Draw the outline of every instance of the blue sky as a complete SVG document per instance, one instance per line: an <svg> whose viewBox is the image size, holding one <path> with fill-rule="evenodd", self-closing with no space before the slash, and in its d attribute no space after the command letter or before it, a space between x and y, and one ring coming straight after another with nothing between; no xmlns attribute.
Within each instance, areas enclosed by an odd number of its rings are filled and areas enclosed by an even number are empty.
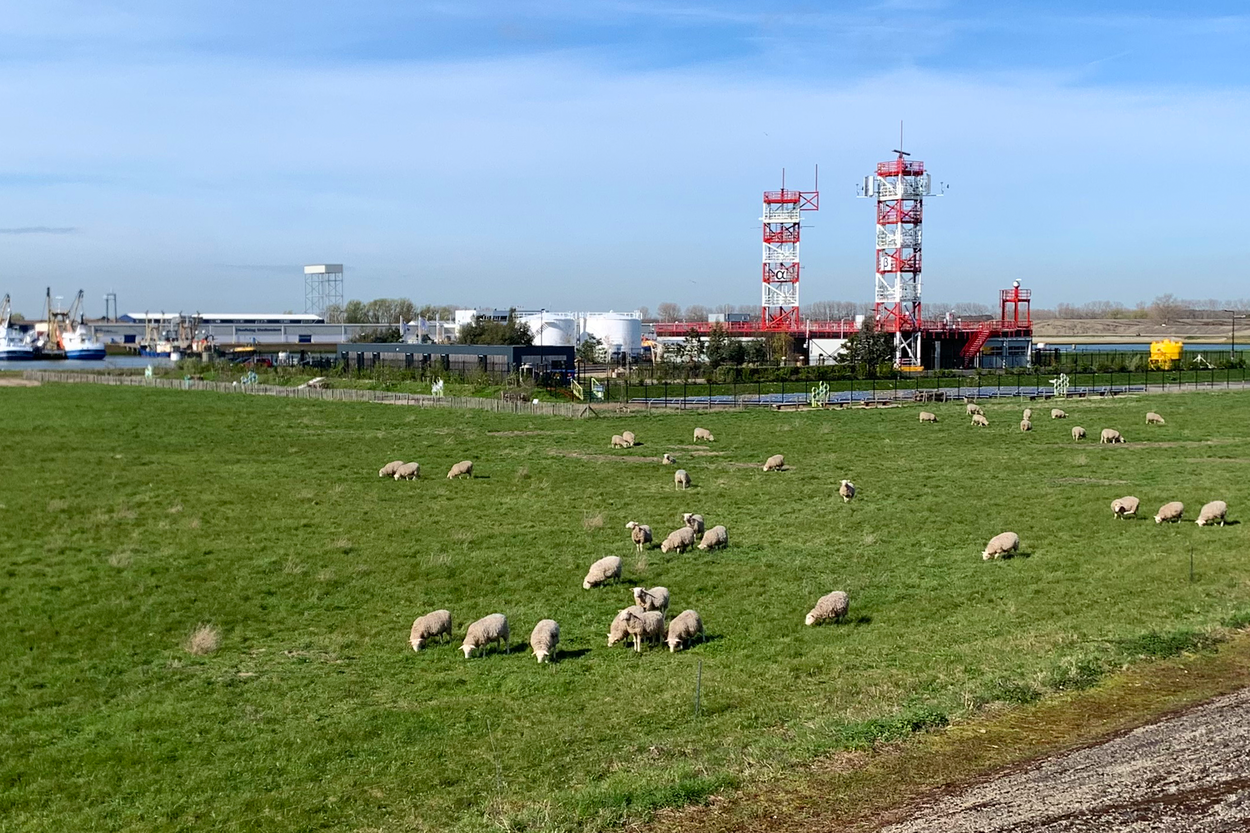
<svg viewBox="0 0 1250 833"><path fill-rule="evenodd" d="M1144 300L1165 292L1196 298L1245 297L1250 268L1241 254L1241 166L1250 145L1250 9L1236 3L911 2L762 4L742 2L70 2L0 4L0 286L27 315L37 311L45 285L66 296L83 287L93 315L113 288L124 310L303 310L302 263L345 262L349 297L408 296L419 302L587 308L759 302L759 192L778 186L783 166L790 185L808 188L819 163L822 207L804 230L802 299L869 300L872 286L872 211L854 187L897 144L899 119L906 121L906 144L950 189L926 211L925 296L987 303L1016 277L1033 287L1039 306L1099 299Z"/></svg>

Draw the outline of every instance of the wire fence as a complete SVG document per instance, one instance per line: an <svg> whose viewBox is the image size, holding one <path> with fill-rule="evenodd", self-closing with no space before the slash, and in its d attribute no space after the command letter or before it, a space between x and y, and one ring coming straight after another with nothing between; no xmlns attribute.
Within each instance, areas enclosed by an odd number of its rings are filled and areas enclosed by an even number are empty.
<svg viewBox="0 0 1250 833"><path fill-rule="evenodd" d="M24 371L23 378L44 383L79 383L274 396L300 399L332 401L370 402L425 407L467 409L527 415L581 418L595 415L589 404L554 402L522 402L497 398L424 395L348 388L323 388L218 382L188 379L174 379L137 375L105 374L53 371Z"/></svg>
<svg viewBox="0 0 1250 833"><path fill-rule="evenodd" d="M517 414L581 418L598 415L592 405L614 403L623 408L694 409L741 408L763 406L776 408L916 401L927 402L1006 398L1048 399L1056 396L1056 376L1053 370L1036 369L1028 373L977 373L959 376L837 380L821 382L742 382L686 381L652 382L605 378L593 388L599 395L591 402L539 402L468 396L439 396L347 388L319 388L164 378L135 375L48 371L24 371L23 378L50 383L85 383L274 396L331 401L374 402L414 406L471 409ZM1065 373L1066 397L1116 396L1125 394L1250 389L1250 370L1243 368L1205 370Z"/></svg>
<svg viewBox="0 0 1250 833"><path fill-rule="evenodd" d="M817 382L787 382L645 381L603 378L602 401L649 407L693 408L715 407L786 406L898 401L935 401L1013 397L1048 398L1055 396L1055 384L1060 372L1041 368L1025 373L973 373L965 375L879 379L846 379ZM1078 372L1064 374L1069 397L1110 396L1126 394L1245 388L1250 380L1250 370L1243 368L1174 371L1150 370L1131 372Z"/></svg>

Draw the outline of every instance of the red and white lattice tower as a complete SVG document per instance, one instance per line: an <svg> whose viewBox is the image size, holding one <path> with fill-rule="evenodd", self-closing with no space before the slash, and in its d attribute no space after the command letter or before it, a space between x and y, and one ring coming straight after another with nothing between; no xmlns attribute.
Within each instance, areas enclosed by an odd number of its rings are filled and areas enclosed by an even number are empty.
<svg viewBox="0 0 1250 833"><path fill-rule="evenodd" d="M922 306L921 302L922 226L924 197L932 195L930 175L925 172L923 162L912 160L901 150L896 150L897 159L877 164L875 174L865 178L863 196L877 198L876 239L875 320L877 329L895 335L895 366L902 368L921 368Z"/></svg>
<svg viewBox="0 0 1250 833"><path fill-rule="evenodd" d="M763 197L763 268L761 329L789 330L796 329L800 326L800 313L798 289L800 275L799 246L802 211L818 210L819 190L805 191L786 190L783 173L782 189L778 191L765 191Z"/></svg>

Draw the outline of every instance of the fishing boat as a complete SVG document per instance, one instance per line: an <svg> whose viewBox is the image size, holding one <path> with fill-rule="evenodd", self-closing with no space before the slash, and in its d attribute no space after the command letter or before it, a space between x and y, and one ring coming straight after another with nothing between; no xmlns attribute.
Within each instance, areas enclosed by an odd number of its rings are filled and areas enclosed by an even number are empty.
<svg viewBox="0 0 1250 833"><path fill-rule="evenodd" d="M54 349L67 359L84 360L103 360L106 356L105 346L96 339L85 323L82 311L84 292L80 289L69 311L54 308L50 288L47 289L47 329L45 349Z"/></svg>
<svg viewBox="0 0 1250 833"><path fill-rule="evenodd" d="M10 327L11 311L10 296L6 294L0 307L0 361L28 361L34 359L34 350L32 345L26 341L20 332Z"/></svg>
<svg viewBox="0 0 1250 833"><path fill-rule="evenodd" d="M106 350L104 345L93 337L85 324L79 323L75 328L61 332L61 346L67 359L88 360L103 360L106 356Z"/></svg>

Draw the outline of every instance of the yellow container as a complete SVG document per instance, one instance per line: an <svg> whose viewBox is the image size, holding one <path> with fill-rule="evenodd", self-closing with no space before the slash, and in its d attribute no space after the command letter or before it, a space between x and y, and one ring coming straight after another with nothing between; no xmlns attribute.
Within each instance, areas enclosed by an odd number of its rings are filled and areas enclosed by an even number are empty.
<svg viewBox="0 0 1250 833"><path fill-rule="evenodd" d="M1183 342L1166 339L1161 341L1152 342L1150 346L1150 367L1158 369L1169 369L1179 364L1181 360L1183 349Z"/></svg>

